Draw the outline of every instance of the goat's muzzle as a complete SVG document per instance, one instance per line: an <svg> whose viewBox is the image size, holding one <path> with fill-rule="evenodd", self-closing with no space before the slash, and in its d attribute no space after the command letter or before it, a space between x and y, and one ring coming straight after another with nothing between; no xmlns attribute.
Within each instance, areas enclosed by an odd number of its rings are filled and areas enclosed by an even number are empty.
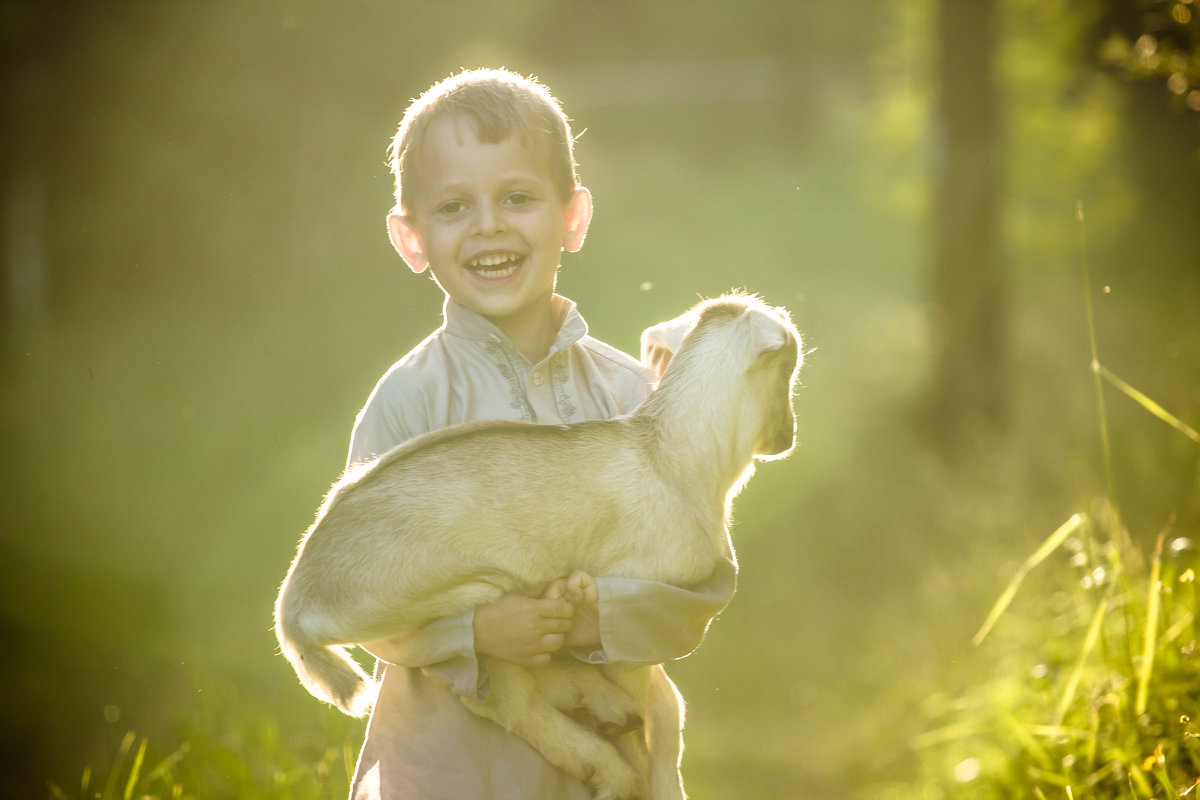
<svg viewBox="0 0 1200 800"><path fill-rule="evenodd" d="M771 442L763 449L765 450L759 454L763 456L777 456L785 454L791 450L795 445L795 427L794 420L789 420L789 424L779 429Z"/></svg>

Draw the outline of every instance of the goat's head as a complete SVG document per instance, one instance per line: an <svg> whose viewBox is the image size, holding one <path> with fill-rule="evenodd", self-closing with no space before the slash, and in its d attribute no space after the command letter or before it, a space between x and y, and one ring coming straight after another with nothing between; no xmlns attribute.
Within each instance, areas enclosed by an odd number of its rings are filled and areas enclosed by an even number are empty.
<svg viewBox="0 0 1200 800"><path fill-rule="evenodd" d="M786 310L782 308L774 308L758 303L747 308L744 318L751 344L752 360L744 373L749 403L757 412L759 431L754 452L757 458L767 460L786 456L795 446L796 421L792 401L796 381L802 358L799 335L794 327Z"/></svg>
<svg viewBox="0 0 1200 800"><path fill-rule="evenodd" d="M695 364L700 372L716 376L738 397L729 396L727 410L755 429L747 432L753 439L745 442L759 459L779 458L789 453L795 444L795 416L792 407L792 396L802 356L799 336L786 309L771 307L752 295L733 293L702 302L681 316L650 328L642 336L642 360L655 371L660 379L676 353L686 350L680 357Z"/></svg>

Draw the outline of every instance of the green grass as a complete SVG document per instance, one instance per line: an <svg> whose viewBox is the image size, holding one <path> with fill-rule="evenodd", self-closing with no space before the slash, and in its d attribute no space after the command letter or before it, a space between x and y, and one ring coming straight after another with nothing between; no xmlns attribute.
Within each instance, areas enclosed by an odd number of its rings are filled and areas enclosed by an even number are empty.
<svg viewBox="0 0 1200 800"><path fill-rule="evenodd" d="M1164 529L1146 564L1141 552L1121 550L1123 537L1114 527L1116 516L1108 512L1102 521L1079 515L1046 542L1066 558L1023 602L1023 610L1001 618L979 653L997 667L991 677L961 694L936 696L926 704L932 727L912 741L925 769L909 792L893 788L895 797L1028 797L1165 798L1192 791L1200 774L1200 730L1191 721L1200 714L1200 646L1196 639L1195 547L1190 540Z"/></svg>
<svg viewBox="0 0 1200 800"><path fill-rule="evenodd" d="M48 782L49 796L58 800L128 800L148 798L194 799L221 798L312 800L346 796L361 739L360 728L332 712L326 715L325 724L315 729L286 728L270 708L227 696L214 706L214 712L201 715L173 742L165 737L155 741L132 730L123 734L112 755L84 768L77 783Z"/></svg>
<svg viewBox="0 0 1200 800"><path fill-rule="evenodd" d="M346 795L356 755L356 743L349 736L340 746L331 745L316 753L293 749L280 739L278 727L268 717L255 720L259 727L252 739L235 744L195 735L167 755L157 754L148 739L129 731L122 740L113 760L99 767L85 767L77 786L65 787L50 781L50 796L59 800L131 800L135 798L176 798L180 800L222 797L305 800Z"/></svg>

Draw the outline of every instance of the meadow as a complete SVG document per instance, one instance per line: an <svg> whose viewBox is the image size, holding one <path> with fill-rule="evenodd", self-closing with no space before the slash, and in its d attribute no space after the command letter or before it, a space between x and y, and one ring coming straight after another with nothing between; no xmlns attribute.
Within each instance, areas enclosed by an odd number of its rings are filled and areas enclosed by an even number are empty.
<svg viewBox="0 0 1200 800"><path fill-rule="evenodd" d="M1 669L9 694L0 750L0 795L62 798L318 798L344 795L364 726L309 698L275 649L270 606L299 536L343 464L351 422L379 374L439 322L440 292L405 271L382 233L391 192L382 152L406 99L461 63L506 63L554 85L582 130L577 156L598 210L585 249L564 261L559 290L578 301L596 336L632 353L642 328L733 286L790 308L810 352L796 399L799 447L787 461L763 464L735 506L740 589L696 653L667 667L690 703L683 774L693 798L1192 797L1200 770L1196 576L1200 508L1200 328L1200 262L1193 127L1143 129L1118 80L1083 70L1069 46L1087 14L1016 1L1007 6L1003 68L1007 105L1005 233L1009 425L948 464L918 425L938 351L929 323L929 80L919 4L873 3L876 24L836 11L815 12L807 129L782 128L770 93L645 100L621 75L761 75L749 33L724 41L709 24L727 14L708 4L706 60L688 60L696 42L654 18L660 37L636 59L622 30L596 29L573 56L538 51L537 13L513 11L451 31L431 5L398 16L369 3L341 15L304 2L185 13L150 4L83 16L53 59L55 137L45 147L47 296L44 305L9 315L0 399L3 452L0 623L17 653ZM404 23L430 32L419 53L397 52L394 29ZM758 5L746 17L768 28Z"/></svg>

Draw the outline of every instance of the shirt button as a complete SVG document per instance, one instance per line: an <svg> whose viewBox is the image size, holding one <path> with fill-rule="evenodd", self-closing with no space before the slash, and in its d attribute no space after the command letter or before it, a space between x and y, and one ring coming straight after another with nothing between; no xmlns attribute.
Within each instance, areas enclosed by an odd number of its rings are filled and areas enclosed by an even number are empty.
<svg viewBox="0 0 1200 800"><path fill-rule="evenodd" d="M536 386L542 386L544 382L544 378L540 375L536 375L533 381Z"/></svg>

